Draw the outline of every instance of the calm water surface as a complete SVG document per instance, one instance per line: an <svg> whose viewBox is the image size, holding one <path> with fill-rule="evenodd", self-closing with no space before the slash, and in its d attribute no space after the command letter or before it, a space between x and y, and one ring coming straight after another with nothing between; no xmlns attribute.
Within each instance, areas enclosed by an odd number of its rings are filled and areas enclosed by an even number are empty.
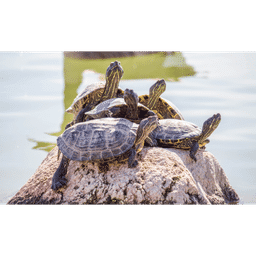
<svg viewBox="0 0 256 256"><path fill-rule="evenodd" d="M186 62L196 70L196 75L189 77L182 77L177 81L167 81L167 89L162 96L173 102L181 111L185 119L201 126L206 119L216 113L221 113L222 120L218 128L210 137L211 141L207 146L207 150L214 154L223 168L232 186L240 196L241 204L256 204L256 198L256 128L256 53L193 53L183 52ZM45 150L33 149L39 145L47 147L56 142L56 137L52 134L58 134L62 129L65 117L64 112L64 98L63 53L2 53L0 55L0 202L4 204L22 187L33 174L47 154ZM120 87L134 89L139 95L147 93L149 88L156 80L150 79L141 80L121 80ZM102 75L91 72L83 72L83 83L78 88L77 93L91 83L99 81ZM173 65L173 57L166 57L163 66Z"/></svg>

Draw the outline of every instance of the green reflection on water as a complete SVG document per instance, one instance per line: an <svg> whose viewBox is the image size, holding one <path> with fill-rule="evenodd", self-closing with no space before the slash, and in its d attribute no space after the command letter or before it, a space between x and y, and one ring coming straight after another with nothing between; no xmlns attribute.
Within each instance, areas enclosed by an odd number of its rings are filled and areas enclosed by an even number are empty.
<svg viewBox="0 0 256 256"><path fill-rule="evenodd" d="M49 152L56 146L56 143L45 142L41 141L37 141L33 139L27 139L30 141L36 143L36 147L35 145L32 149L36 149L43 150Z"/></svg>
<svg viewBox="0 0 256 256"><path fill-rule="evenodd" d="M77 90L82 82L82 74L84 70L91 70L105 76L106 70L110 63L116 60L120 61L124 70L124 74L121 80L140 79L161 79L178 81L180 77L188 76L192 76L196 73L192 66L187 65L186 61L181 52L176 52L167 56L164 52L160 53L136 56L129 57L102 59L76 59L64 56L64 78L65 82L64 95L64 109L66 109L72 104L74 99L77 95ZM51 133L52 136L58 136L63 133L67 124L72 121L74 115L64 112L63 119L59 132ZM34 141L38 144L33 148L48 151L50 151L56 144L46 142Z"/></svg>

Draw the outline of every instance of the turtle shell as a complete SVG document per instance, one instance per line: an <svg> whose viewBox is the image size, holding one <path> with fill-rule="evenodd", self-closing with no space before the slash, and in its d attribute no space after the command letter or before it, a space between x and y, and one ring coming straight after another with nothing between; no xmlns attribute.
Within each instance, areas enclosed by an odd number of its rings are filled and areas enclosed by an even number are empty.
<svg viewBox="0 0 256 256"><path fill-rule="evenodd" d="M129 121L129 120L121 118L100 118L102 119L92 120L87 122L75 124L75 125L67 129L62 135L57 138L57 144L61 152L68 158L72 160L81 161L93 161L101 159L106 159L118 156L124 153L131 148L134 144L136 136L138 125Z"/></svg>
<svg viewBox="0 0 256 256"><path fill-rule="evenodd" d="M124 108L122 112L126 112L128 106L127 105L124 99L125 98L114 98L105 101L99 104L92 110L85 113L85 115L96 115L107 109L111 109L113 107L117 107ZM145 115L149 110L147 107L139 103L138 104L138 110L141 116Z"/></svg>
<svg viewBox="0 0 256 256"><path fill-rule="evenodd" d="M112 107L121 107L126 105L126 104L123 98L114 98L105 101L99 104L92 110L85 113L85 115L89 115L94 114L92 115L98 114L107 109L110 109Z"/></svg>
<svg viewBox="0 0 256 256"><path fill-rule="evenodd" d="M97 83L95 83L88 86L75 98L72 104L66 111L66 112L76 114L74 115L78 114L79 111L89 103L92 102L96 102L100 100L105 88L105 83L101 82ZM123 97L124 93L124 91L120 88L118 88L117 95L117 97Z"/></svg>
<svg viewBox="0 0 256 256"><path fill-rule="evenodd" d="M170 118L173 119L184 120L184 119L181 113L177 107L171 102L161 97L159 97L158 101L155 108L151 110L153 110L157 114L160 119L166 119ZM143 95L139 96L139 102L147 107L149 99L149 95Z"/></svg>
<svg viewBox="0 0 256 256"><path fill-rule="evenodd" d="M198 126L190 122L184 121L185 120L167 119L161 119L158 126L153 132L153 136L158 140L170 140L170 144L174 143L181 142L187 139L195 139L195 141L200 134L201 136L202 130Z"/></svg>

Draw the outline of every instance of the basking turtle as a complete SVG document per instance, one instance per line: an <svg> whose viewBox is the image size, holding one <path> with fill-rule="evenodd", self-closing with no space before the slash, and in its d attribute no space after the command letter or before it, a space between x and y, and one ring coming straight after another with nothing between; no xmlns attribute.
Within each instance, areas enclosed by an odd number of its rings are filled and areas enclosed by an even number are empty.
<svg viewBox="0 0 256 256"><path fill-rule="evenodd" d="M129 120L121 118L104 118L76 124L64 131L62 135L57 138L57 145L63 156L62 160L52 179L52 189L56 190L66 184L66 179L65 177L70 160L81 161L93 161L99 163L99 168L108 166L107 162L114 159L119 161L128 159L128 168L134 168L139 163L135 159L136 153L140 152L144 145L144 141L148 134L156 128L158 124L158 118L156 116L151 116L141 121L140 125L129 121Z"/></svg>
<svg viewBox="0 0 256 256"><path fill-rule="evenodd" d="M119 97L123 97L124 93L122 89L118 88L119 84L124 72L119 62L117 61L111 63L106 72L106 83L99 82L101 83L95 83L86 87L74 100L72 104L66 111L66 112L74 114L74 120L65 127L67 128L74 124L74 123L81 122L82 116L83 118L83 113L89 111L95 106L101 102L111 98Z"/></svg>
<svg viewBox="0 0 256 256"><path fill-rule="evenodd" d="M152 141L151 146L155 146L170 147L181 149L190 150L190 156L195 162L196 160L195 155L198 149L203 147L211 141L208 138L212 133L218 126L221 120L221 115L219 114L215 114L204 122L202 129L192 123L182 120L169 119L165 119L159 120L159 124L157 128L149 135Z"/></svg>
<svg viewBox="0 0 256 256"><path fill-rule="evenodd" d="M165 99L160 97L160 96L166 89L166 84L164 79L160 80L159 79L156 83L151 86L149 91L149 95L143 95L139 96L139 102L155 112L156 113L160 119L167 119L169 118L174 119L185 120L184 119L181 113L177 107L171 102Z"/></svg>
<svg viewBox="0 0 256 256"><path fill-rule="evenodd" d="M126 89L124 92L124 98L115 98L107 100L99 104L92 110L85 113L84 113L86 121L94 119L102 118L107 117L114 117L125 118L131 121L136 123L140 123L141 120L150 116L157 115L152 111L150 110L145 106L139 103L138 104L139 99L137 94L132 90Z"/></svg>

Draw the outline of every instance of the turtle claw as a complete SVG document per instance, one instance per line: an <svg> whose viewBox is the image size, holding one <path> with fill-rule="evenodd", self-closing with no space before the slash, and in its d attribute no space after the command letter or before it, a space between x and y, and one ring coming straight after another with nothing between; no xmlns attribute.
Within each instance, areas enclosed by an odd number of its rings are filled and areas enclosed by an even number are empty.
<svg viewBox="0 0 256 256"><path fill-rule="evenodd" d="M197 162L197 158L194 156L190 155L190 157L195 161L193 162Z"/></svg>
<svg viewBox="0 0 256 256"><path fill-rule="evenodd" d="M190 152L190 156L196 163L197 161L197 159L195 155L197 152L199 148L199 146L198 142L194 141L191 148Z"/></svg>
<svg viewBox="0 0 256 256"><path fill-rule="evenodd" d="M61 188L66 185L67 181L67 179L63 176L61 177L56 178L54 177L53 176L51 189L55 191L59 189L60 188Z"/></svg>
<svg viewBox="0 0 256 256"><path fill-rule="evenodd" d="M128 164L128 168L134 168L138 165L138 161L136 159L132 164Z"/></svg>

